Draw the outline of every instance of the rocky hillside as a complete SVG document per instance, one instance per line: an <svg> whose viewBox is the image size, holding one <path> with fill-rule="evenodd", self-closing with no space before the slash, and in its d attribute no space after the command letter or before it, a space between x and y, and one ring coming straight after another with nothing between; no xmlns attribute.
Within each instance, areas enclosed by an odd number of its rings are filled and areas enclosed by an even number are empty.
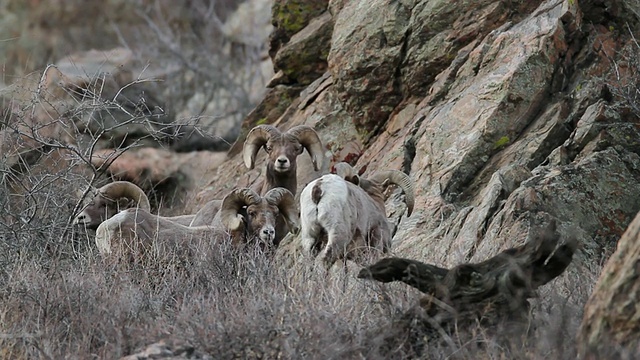
<svg viewBox="0 0 640 360"><path fill-rule="evenodd" d="M530 230L555 218L560 234L577 236L582 248L575 262L556 288L568 293L578 277L586 292L591 289L603 263L613 251L617 240L640 208L640 170L638 118L621 94L629 84L615 77L635 75L632 61L639 50L629 35L636 23L632 7L624 2L552 1L456 3L435 1L325 1L321 9L318 1L275 1L272 17L277 27L271 38L271 53L278 73L262 103L243 122L244 133L257 123L270 122L283 129L302 124L315 126L324 142L329 164L346 160L369 173L382 168L402 169L415 180L417 191L416 212L405 218L399 193L392 194L386 206L398 225L394 241L395 253L446 266L487 258L501 249L526 242ZM198 195L201 201L220 197L234 185L251 186L261 177L262 168L247 172L240 159L241 136L205 190ZM300 189L314 176L308 157L302 156ZM582 306L586 298L573 296L571 302ZM305 9L286 21L293 9Z"/></svg>
<svg viewBox="0 0 640 360"><path fill-rule="evenodd" d="M398 226L394 239L394 254L444 266L486 259L503 249L527 242L533 230L555 220L563 238L576 237L580 248L568 270L546 290L567 299L576 323L605 261L615 249L617 241L640 208L640 134L636 98L628 95L637 81L638 46L630 35L638 31L637 4L624 1L483 1L479 2L359 0L347 1L275 0L272 16L276 29L272 35L270 52L277 72L265 99L244 121L243 134L255 124L269 122L283 129L302 124L315 126L326 146L329 163L346 160L369 173L386 168L404 170L416 181L416 211L406 218L399 191L390 195L386 209ZM248 172L240 160L241 136L198 200L204 201L220 197L234 185L251 186L262 177L262 167ZM302 156L300 189L315 176L307 156Z"/></svg>
<svg viewBox="0 0 640 360"><path fill-rule="evenodd" d="M244 117L239 137L222 162L215 153L206 172L208 178L192 190L195 200L183 212L192 212L208 200L221 198L235 186L256 186L263 176L263 165L247 171L241 157L243 139L254 125L270 123L284 130L302 123L316 128L326 148L325 173L334 162L347 161L369 174L381 169L399 169L410 175L416 186L416 203L413 215L407 218L399 189L388 195L387 210L396 225L393 254L445 267L488 259L504 249L526 243L536 231L554 221L562 239L576 238L579 249L567 271L544 289L546 297L566 298L573 328L578 328L584 307L607 260L615 250L618 241L640 208L640 113L634 87L639 81L640 48L633 35L640 30L637 2L618 0L476 1L406 0L274 0L271 15L274 28L269 40L269 53L275 72L260 103ZM299 189L318 175L306 154L298 162ZM255 162L262 164L266 156L262 151ZM284 245L283 252L290 251L291 243Z"/></svg>

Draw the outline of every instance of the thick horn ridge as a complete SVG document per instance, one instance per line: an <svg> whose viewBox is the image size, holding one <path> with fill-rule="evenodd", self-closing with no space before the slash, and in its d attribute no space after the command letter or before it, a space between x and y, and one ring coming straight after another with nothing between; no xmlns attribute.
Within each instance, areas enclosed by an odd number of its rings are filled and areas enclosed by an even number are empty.
<svg viewBox="0 0 640 360"><path fill-rule="evenodd" d="M400 186L405 194L405 200L407 207L407 215L410 216L413 210L415 201L415 194L414 189L413 182L409 176L401 171L397 170L388 170L384 171L376 172L370 179L380 183L382 183L387 180L392 183L396 185Z"/></svg>
<svg viewBox="0 0 640 360"><path fill-rule="evenodd" d="M255 165L255 158L260 148L266 144L273 136L281 136L281 133L278 129L271 125L258 125L250 131L243 145L243 158L245 165L248 169L253 169Z"/></svg>
<svg viewBox="0 0 640 360"><path fill-rule="evenodd" d="M243 216L239 213L241 208L243 207L260 201L260 197L256 192L249 188L244 188L242 189L235 189L223 199L220 211L221 221L226 228L232 231L238 230L244 222Z"/></svg>
<svg viewBox="0 0 640 360"><path fill-rule="evenodd" d="M324 158L324 149L321 141L316 131L312 127L305 125L298 125L288 130L287 133L295 136L298 140L308 151L313 163L315 171L319 171L322 166Z"/></svg>
<svg viewBox="0 0 640 360"><path fill-rule="evenodd" d="M134 184L127 181L117 181L106 185L101 188L100 191L102 195L113 199L125 198L133 200L137 203L137 207L145 210L150 211L150 203L148 198L144 191Z"/></svg>

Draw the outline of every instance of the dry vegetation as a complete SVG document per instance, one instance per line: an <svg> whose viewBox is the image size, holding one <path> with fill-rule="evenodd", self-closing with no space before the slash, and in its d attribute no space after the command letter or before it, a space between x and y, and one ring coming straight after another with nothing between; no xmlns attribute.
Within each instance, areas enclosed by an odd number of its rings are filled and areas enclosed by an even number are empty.
<svg viewBox="0 0 640 360"><path fill-rule="evenodd" d="M72 195L89 184L97 184L104 174L104 168L94 168L89 160L100 134L93 133L83 148L32 135L26 137L41 147L36 154L41 160L32 161L23 153L16 158L0 152L0 358L33 359L63 359L119 358L165 338L186 340L199 351L218 359L240 358L327 359L560 359L575 358L574 338L581 314L566 307L567 299L553 290L553 281L541 290L542 297L532 302L528 321L502 324L489 328L477 326L447 332L435 324L418 305L422 294L402 284L384 285L356 278L353 273L328 275L300 264L286 269L269 255L252 248L236 249L224 244L198 241L197 257L146 268L108 265L101 260L93 243L93 233L72 228L71 222L82 200ZM171 50L178 41L156 17L146 16L149 26L158 33L158 54L174 56L184 66L200 76L194 86L214 89L204 95L210 99L233 80L219 75L226 74L224 67L211 70L219 58L206 58L197 53ZM28 135L33 125L2 112L0 129ZM250 106L246 89L234 85L239 103L234 113L244 114ZM574 292L583 295L589 291L576 279ZM25 110L35 107L40 100L36 95L30 104L21 104ZM93 101L93 105L105 108L116 104ZM120 153L138 145L133 143L118 149ZM51 122L62 121L61 114L53 114ZM129 122L146 123L146 119L130 118ZM217 86L209 86L214 78L221 79ZM613 351L616 358L625 358L625 354ZM79 128L71 128L71 134L80 135ZM217 43L200 49L209 52ZM88 104L80 101L77 110Z"/></svg>
<svg viewBox="0 0 640 360"><path fill-rule="evenodd" d="M186 264L177 260L173 266L140 268L112 267L103 264L92 247L58 241L61 229L54 227L44 233L37 225L52 222L65 223L68 211L36 222L13 236L5 225L1 247L3 269L0 296L0 353L3 358L118 358L166 337L187 340L199 350L218 358L395 358L400 359L417 357L474 359L480 357L534 358L543 357L565 358L573 351L562 319L543 316L533 322L547 329L541 334L525 338L527 326L515 325L506 338L493 330L477 329L459 336L438 334L429 324L429 320L419 308L413 307L418 294L402 286L380 287L372 283L356 281L353 276L328 278L303 267L284 269L263 254L252 249L237 250L223 245L203 246L199 257ZM549 347L538 341L549 342Z"/></svg>
<svg viewBox="0 0 640 360"><path fill-rule="evenodd" d="M68 196L84 183L70 169L57 174L38 173L36 165L32 172L19 178L20 183L43 184L23 197L9 197L12 176L5 171L0 186L2 205L0 212L0 357L39 359L77 358L116 358L130 354L150 344L166 338L187 341L199 351L217 358L406 359L419 357L436 359L521 358L567 358L575 356L572 342L576 322L563 307L564 299L552 298L533 305L531 322L506 324L493 328L456 329L453 333L444 333L417 305L421 294L401 284L384 285L356 279L354 275L333 274L328 277L304 266L286 269L269 257L252 248L237 250L223 244L201 243L197 258L179 259L167 266L130 267L106 265L101 261L92 242L92 234L67 227L76 201Z"/></svg>
<svg viewBox="0 0 640 360"><path fill-rule="evenodd" d="M423 358L448 359L508 358L512 359L575 358L574 337L582 315L565 305L568 301L553 290L553 282L541 289L543 297L532 302L529 321L509 322L489 327L467 325L451 329L442 329L418 305L422 294L403 284L382 284L356 279L355 273L333 273L329 276L300 264L292 268L283 266L270 256L252 248L236 249L206 241L193 241L195 258L177 258L169 264L146 263L144 267L107 265L98 255L93 240L93 234L70 226L81 199L71 195L102 177L102 169L91 167L86 158L90 154L68 145L55 143L26 168L24 156L3 156L0 165L0 358L48 359L69 358L116 358L131 354L162 339L186 341L200 353L209 354L214 358L403 359ZM16 118L3 118L2 129L16 129ZM575 280L575 294L588 293L580 281Z"/></svg>
<svg viewBox="0 0 640 360"><path fill-rule="evenodd" d="M169 264L144 263L146 267L107 265L97 254L92 233L75 229L70 225L82 199L72 195L103 178L104 168L95 168L89 160L94 147L77 146L36 136L23 117L3 117L0 127L7 134L17 134L40 146L34 161L28 153L4 153L0 165L0 357L32 359L86 358L117 358L130 354L162 339L186 341L199 351L215 358L401 359L426 358L440 359L519 358L526 359L575 357L573 339L579 315L564 308L565 300L551 296L532 305L530 321L506 323L491 327L469 326L445 330L436 324L418 304L422 294L402 284L384 285L357 279L354 273L326 275L299 264L293 268L285 267L255 248L234 249L224 244L202 241L193 241L195 258L177 258ZM134 142L117 150L122 153L136 146ZM129 120L144 124L145 118L136 117ZM71 134L81 135L80 129L72 128ZM53 120L65 124L62 116Z"/></svg>

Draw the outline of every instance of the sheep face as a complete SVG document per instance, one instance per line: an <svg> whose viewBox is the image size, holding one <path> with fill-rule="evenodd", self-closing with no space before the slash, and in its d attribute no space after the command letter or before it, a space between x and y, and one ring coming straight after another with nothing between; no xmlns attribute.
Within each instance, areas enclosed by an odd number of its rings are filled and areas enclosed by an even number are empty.
<svg viewBox="0 0 640 360"><path fill-rule="evenodd" d="M82 225L90 229L96 229L101 223L110 218L122 210L135 207L141 208L145 210L150 210L149 200L143 191L139 187L132 183L125 181L117 181L106 185L97 190L91 190L92 194L82 211L78 214L74 220L74 225Z"/></svg>
<svg viewBox="0 0 640 360"><path fill-rule="evenodd" d="M275 232L276 220L280 213L277 205L264 200L257 204L249 205L246 210L246 214L247 226L249 238L259 239L261 243L270 244L274 241L276 230Z"/></svg>
<svg viewBox="0 0 640 360"><path fill-rule="evenodd" d="M311 158L315 172L321 168L324 156L322 143L315 130L309 126L303 125L296 126L283 133L271 125L258 125L249 132L243 146L243 159L247 169L253 169L255 165L255 158L260 149L264 148L268 158L264 184L261 191L262 195L273 188L283 187L295 194L297 187L296 171L297 165L297 158L306 148Z"/></svg>
<svg viewBox="0 0 640 360"><path fill-rule="evenodd" d="M88 229L95 230L101 223L115 215L122 210L135 206L130 199L121 198L119 199L113 199L99 192L88 201L88 202L74 220L74 225L81 225Z"/></svg>
<svg viewBox="0 0 640 360"><path fill-rule="evenodd" d="M294 174L295 176L297 165L296 159L303 151L303 146L296 137L289 134L282 134L282 136L277 137L273 137L265 144L264 148L267 153L269 158L267 167L268 171L278 173L282 175Z"/></svg>
<svg viewBox="0 0 640 360"><path fill-rule="evenodd" d="M262 197L249 188L234 190L224 198L218 215L218 219L223 227L231 233L232 238L236 241L248 242L257 239L260 243L277 245L276 241L277 231L277 219L282 217L291 231L297 232L299 220L294 198L291 192L284 188L275 188L269 191Z"/></svg>

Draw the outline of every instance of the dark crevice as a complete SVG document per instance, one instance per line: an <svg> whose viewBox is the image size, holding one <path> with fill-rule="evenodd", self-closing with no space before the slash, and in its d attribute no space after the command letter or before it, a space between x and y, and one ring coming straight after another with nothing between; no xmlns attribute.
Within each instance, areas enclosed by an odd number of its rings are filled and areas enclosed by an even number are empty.
<svg viewBox="0 0 640 360"><path fill-rule="evenodd" d="M415 138L412 136L405 138L404 145L404 155L402 167L402 171L409 176L411 172L412 163L416 155L416 149Z"/></svg>
<svg viewBox="0 0 640 360"><path fill-rule="evenodd" d="M394 82L393 84L395 92L404 96L402 88L402 72L403 64L405 61L407 55L409 44L409 40L411 36L412 32L411 28L408 28L405 33L402 40L402 45L400 51L400 55L394 73Z"/></svg>
<svg viewBox="0 0 640 360"><path fill-rule="evenodd" d="M403 37L400 52L397 63L394 70L394 74L392 86L393 86L393 91L392 96L397 97L397 102L394 106L400 105L405 97L402 88L403 87L402 80L402 65L406 57L411 30L409 27ZM389 118L393 115L393 111L384 121L380 121L372 130L370 136L365 141L367 144L374 139L377 138L387 125ZM382 33L381 42L387 43L386 37Z"/></svg>

